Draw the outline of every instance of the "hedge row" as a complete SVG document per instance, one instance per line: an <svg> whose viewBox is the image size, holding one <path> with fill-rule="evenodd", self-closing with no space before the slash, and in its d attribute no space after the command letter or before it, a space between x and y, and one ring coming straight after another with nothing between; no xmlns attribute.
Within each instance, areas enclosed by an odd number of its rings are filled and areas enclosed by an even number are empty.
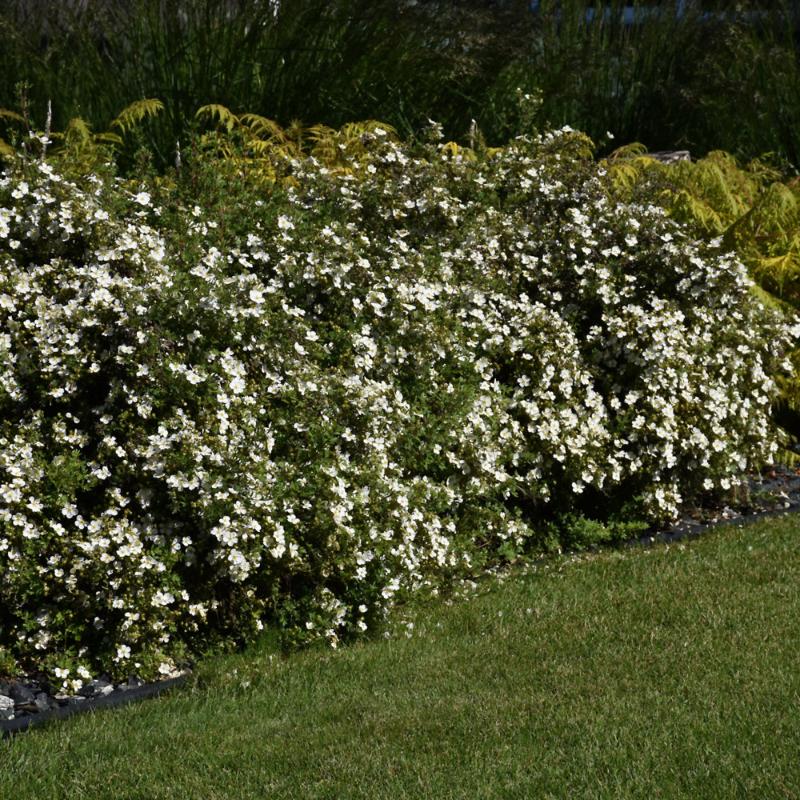
<svg viewBox="0 0 800 800"><path fill-rule="evenodd" d="M14 159L0 179L0 645L24 669L42 669L70 689L99 669L149 676L170 672L185 655L222 642L247 642L266 626L278 626L289 641L340 640L377 627L396 600L519 553L622 536L631 524L674 517L681 503L722 494L774 452L769 413L790 332L780 317L754 301L744 266L712 245L693 241L657 207L609 204L586 138L567 129L515 141L473 160L439 144L404 146L377 127L346 169L329 170L312 158L286 160L283 180L267 191L248 178L246 163L187 156L186 176L176 188L159 180L135 185L99 175L69 179L44 160Z"/></svg>

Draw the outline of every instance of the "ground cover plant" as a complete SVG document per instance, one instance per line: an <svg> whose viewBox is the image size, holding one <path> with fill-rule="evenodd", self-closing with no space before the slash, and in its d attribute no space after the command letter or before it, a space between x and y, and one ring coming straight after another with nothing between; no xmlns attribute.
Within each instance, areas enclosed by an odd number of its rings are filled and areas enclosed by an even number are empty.
<svg viewBox="0 0 800 800"><path fill-rule="evenodd" d="M186 690L139 706L83 716L0 743L0 794L22 800L124 799L183 800L307 798L652 798L796 797L800 791L797 652L800 645L800 533L795 516L718 530L690 543L549 560L527 574L511 573L503 583L481 581L479 595L447 605L439 602L403 610L408 620L391 639L358 644L332 652L318 647L286 658L266 642L244 654L205 661Z"/></svg>
<svg viewBox="0 0 800 800"><path fill-rule="evenodd" d="M783 318L754 300L744 266L712 244L697 242L655 205L610 203L587 138L569 129L518 137L503 148L466 150L442 141L434 124L427 144L405 144L374 123L357 136L331 135L336 159L256 146L259 120L244 117L248 136L217 108L221 130L198 141L175 176L119 181L109 166L85 174L67 158L46 159L42 148L8 160L0 185L0 392L0 645L22 670L41 670L63 688L75 690L94 672L169 674L190 654L225 643L251 641L267 626L281 630L285 643L338 642L378 628L395 602L525 552L597 544L675 515L681 503L721 497L774 452L769 410L791 332Z"/></svg>

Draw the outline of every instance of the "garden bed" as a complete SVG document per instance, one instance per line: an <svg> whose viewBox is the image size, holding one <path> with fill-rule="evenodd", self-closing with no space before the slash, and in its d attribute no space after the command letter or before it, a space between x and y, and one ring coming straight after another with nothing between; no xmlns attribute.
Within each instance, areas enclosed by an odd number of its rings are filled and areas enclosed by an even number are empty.
<svg viewBox="0 0 800 800"><path fill-rule="evenodd" d="M88 682L80 693L70 695L56 692L44 676L37 678L32 676L20 677L13 681L0 681L0 703L6 698L15 700L11 718L0 718L0 732L4 738L56 720L62 720L79 713L109 709L156 697L185 683L190 673L188 666L183 672L159 681L146 683L134 676L116 685L105 674ZM674 524L663 528L655 528L639 537L631 538L620 546L628 547L668 543L696 537L722 525L749 523L769 517L782 516L800 511L800 470L774 465L748 479L747 501L738 506L687 510Z"/></svg>
<svg viewBox="0 0 800 800"><path fill-rule="evenodd" d="M532 555L621 543L691 506L727 502L740 476L777 457L771 410L794 330L783 316L759 303L743 265L716 245L699 241L654 205L610 201L588 139L571 129L515 138L505 148L466 151L442 142L434 124L423 143L403 143L377 123L364 123L359 134L330 131L332 154L293 159L257 146L264 122L212 107L245 141L243 155L220 158L213 148L187 152L180 181L123 182L101 171L70 177L39 158L14 160L0 182L0 408L0 671L36 674L40 686L21 704L49 708L45 683L66 697L124 682L131 673L151 682L172 674L198 654L254 642L268 629L290 648L323 641L334 647L382 627L396 604Z"/></svg>

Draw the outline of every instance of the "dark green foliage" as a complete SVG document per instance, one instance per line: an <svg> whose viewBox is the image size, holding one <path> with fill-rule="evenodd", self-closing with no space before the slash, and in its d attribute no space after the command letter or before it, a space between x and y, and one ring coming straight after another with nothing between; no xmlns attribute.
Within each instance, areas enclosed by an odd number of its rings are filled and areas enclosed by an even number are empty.
<svg viewBox="0 0 800 800"><path fill-rule="evenodd" d="M418 128L433 114L460 135L466 132L472 117L481 117L489 87L530 34L533 21L523 0L514 0L497 9L480 2L410 3L388 0L295 0L277 5L250 0L221 3L216 0L138 0L117 4L89 0L83 12L65 10L61 4L46 6L38 16L22 13L28 2L17 0L0 13L0 35L5 45L0 54L0 71L13 78L0 87L0 106L13 107L15 81L29 81L31 107L42 114L50 97L56 105L54 125L63 126L70 117L80 116L96 126L111 118L120 108L141 97L158 97L166 103L167 113L142 134L162 165L172 162L177 140L187 136L186 126L199 106L212 102L261 114L286 125L296 119L338 126L353 119L382 118L407 133Z"/></svg>
<svg viewBox="0 0 800 800"><path fill-rule="evenodd" d="M0 11L0 107L15 108L15 84L28 81L30 115L42 121L48 100L53 100L55 128L61 130L76 116L98 130L122 108L141 98L160 98L167 110L135 134L154 151L159 168L174 162L178 140L184 142L196 109L207 102L256 113L287 126L295 119L338 127L353 119L382 119L404 135L418 132L429 117L441 121L449 138L466 137L474 118L490 143L505 140L524 126L514 97L516 88L545 97L538 123L569 124L602 141L607 130L623 141L643 141L652 149L687 147L699 155L717 147L751 157L772 150L794 165L799 156L800 82L794 28L790 15L774 8L756 24L737 21L732 0L714 4L729 16L703 18L698 4L688 3L686 13L678 18L664 2L654 14L652 2L632 3L646 13L635 26L622 24L623 0L595 4L581 0L543 0L540 14L530 13L526 0L491 3L480 0L294 0L277 4L251 0L132 0L127 4L93 0L80 4L41 3L32 14L33 0L9 0ZM126 147L123 165L131 171L135 144ZM595 20L587 25L586 8L594 8Z"/></svg>
<svg viewBox="0 0 800 800"><path fill-rule="evenodd" d="M650 527L647 522L634 518L623 519L615 517L605 522L575 513L570 513L561 516L549 526L548 539L558 549L564 548L570 551L581 551L609 544L616 544L633 539L642 534Z"/></svg>
<svg viewBox="0 0 800 800"><path fill-rule="evenodd" d="M525 58L508 67L503 93L513 86L543 91L542 119L552 125L571 124L601 142L608 130L620 141L641 141L651 150L687 148L699 156L718 147L751 158L771 150L797 166L799 154L800 72L791 3L779 0L754 17L754 4L723 0L715 3L686 2L681 16L674 12L677 3L628 0L589 3L585 0L542 0L537 33ZM635 25L623 24L623 10L634 8L639 20ZM587 25L587 6L596 15Z"/></svg>

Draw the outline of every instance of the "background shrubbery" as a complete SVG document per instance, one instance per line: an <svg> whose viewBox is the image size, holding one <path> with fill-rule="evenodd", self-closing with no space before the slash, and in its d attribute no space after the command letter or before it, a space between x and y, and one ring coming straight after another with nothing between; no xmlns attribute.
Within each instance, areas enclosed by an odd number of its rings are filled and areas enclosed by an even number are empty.
<svg viewBox="0 0 800 800"><path fill-rule="evenodd" d="M680 503L722 495L773 452L769 411L788 338L784 319L754 300L744 266L712 243L697 243L656 205L610 202L586 137L569 130L517 138L499 150L442 144L435 125L422 145L401 144L377 124L327 135L337 145L327 161L284 147L258 147L218 110L222 131L186 148L179 173L120 182L108 167L85 174L68 158L12 157L0 185L0 637L23 668L41 667L67 684L102 669L150 675L169 672L188 651L256 636L264 625L280 627L288 642L337 641L376 627L396 599L525 552L620 538L638 523L671 518Z"/></svg>
<svg viewBox="0 0 800 800"><path fill-rule="evenodd" d="M737 0L699 0L682 3L684 14L675 15L677 0L541 0L539 14L530 13L528 0L295 0L277 3L264 0L88 0L54 3L43 0L5 0L0 11L0 107L17 108L17 83L27 82L26 103L36 119L43 118L48 100L53 100L54 126L63 131L71 118L82 117L96 130L103 130L120 109L145 96L164 100L167 112L140 133L160 167L172 163L177 140L185 142L195 109L211 102L264 115L287 127L295 121L340 126L354 119L382 119L405 136L418 133L429 117L441 121L449 138L463 138L474 119L493 145L503 142L520 130L513 90L543 93L540 124L557 127L567 123L601 142L608 130L621 142L642 141L652 150L683 147L700 156L719 147L748 159L772 151L795 169L800 161L800 107L796 2L742 3ZM626 6L642 11L635 25L622 24ZM124 167L132 167L133 144Z"/></svg>

